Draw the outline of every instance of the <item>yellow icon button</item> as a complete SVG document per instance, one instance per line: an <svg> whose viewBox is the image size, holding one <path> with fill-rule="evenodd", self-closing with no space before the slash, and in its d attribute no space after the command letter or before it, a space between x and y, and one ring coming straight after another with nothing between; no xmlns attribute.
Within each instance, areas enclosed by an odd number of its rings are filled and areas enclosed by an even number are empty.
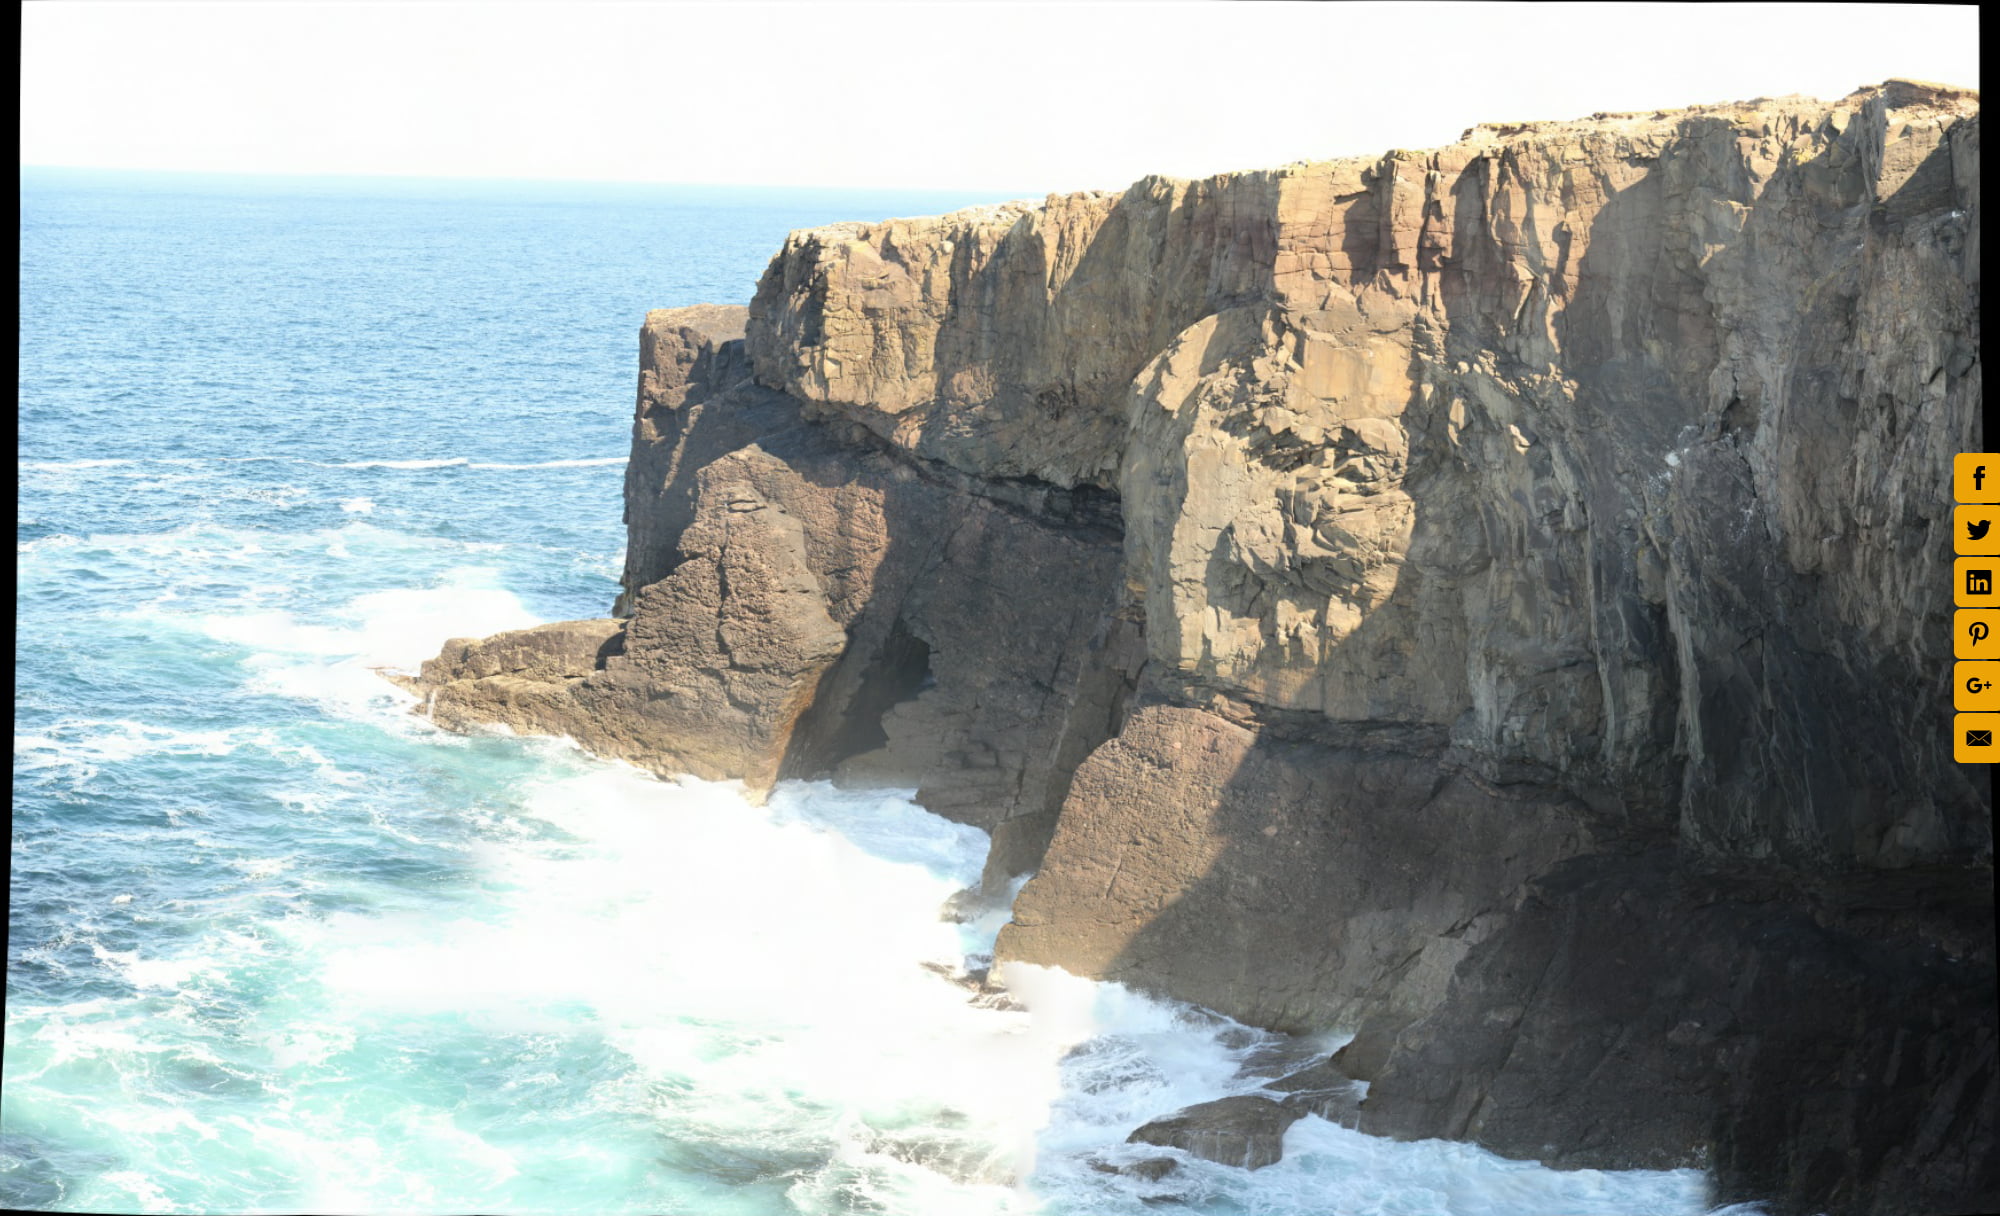
<svg viewBox="0 0 2000 1216"><path fill-rule="evenodd" d="M2000 526L2000 505L1959 505L1954 511L1953 528L1955 549L1958 554L1971 555L2000 555ZM2000 468L2000 462L1996 462L1996 468Z"/></svg>
<svg viewBox="0 0 2000 1216"><path fill-rule="evenodd" d="M1955 718L1953 730L1954 758L1960 763L1992 763L2000 761L2000 747L1995 746L1996 730L2000 730L2000 713L1958 713Z"/></svg>
<svg viewBox="0 0 2000 1216"><path fill-rule="evenodd" d="M1960 609L1954 615L1954 657L1963 660L2000 659L2000 609Z"/></svg>
<svg viewBox="0 0 2000 1216"><path fill-rule="evenodd" d="M2000 712L2000 661L1960 661L1954 665L1954 707L1960 711Z"/></svg>
<svg viewBox="0 0 2000 1216"><path fill-rule="evenodd" d="M2000 456L1993 453L1973 452L1956 454L1954 460L1954 498L1960 503L2000 503Z"/></svg>
<svg viewBox="0 0 2000 1216"><path fill-rule="evenodd" d="M1954 564L1954 590L1955 604L1961 608L2000 607L2000 594L1996 594L1996 575L2000 575L2000 558L1974 556L1957 558Z"/></svg>

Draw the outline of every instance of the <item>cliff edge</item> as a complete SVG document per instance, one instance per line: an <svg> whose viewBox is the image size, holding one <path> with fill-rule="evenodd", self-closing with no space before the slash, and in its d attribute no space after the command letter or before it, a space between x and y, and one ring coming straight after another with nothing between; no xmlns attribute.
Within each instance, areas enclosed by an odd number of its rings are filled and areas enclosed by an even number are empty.
<svg viewBox="0 0 2000 1216"><path fill-rule="evenodd" d="M1721 1199L1766 1198L1781 1212L1915 1213L2000 1207L1990 782L1951 756L1951 454L1980 448L1978 95L1898 80L1831 102L1795 98L1473 129L1456 145L899 220L792 233L744 309L702 306L647 317L626 502L628 558L615 618L450 643L417 682L441 725L507 722L667 772L742 779L755 796L786 775L914 787L925 805L993 832L985 894L1030 871L997 952L1173 994L1267 1027L1357 1030L1339 1065L1372 1082L1360 1125L1385 1135L1458 1137L1562 1165L1708 1167Z"/></svg>

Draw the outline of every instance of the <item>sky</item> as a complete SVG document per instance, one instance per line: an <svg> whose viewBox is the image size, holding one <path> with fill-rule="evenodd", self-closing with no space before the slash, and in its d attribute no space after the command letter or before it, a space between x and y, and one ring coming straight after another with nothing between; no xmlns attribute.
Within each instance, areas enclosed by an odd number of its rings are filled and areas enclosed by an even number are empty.
<svg viewBox="0 0 2000 1216"><path fill-rule="evenodd" d="M1896 75L1978 87L1975 5L1674 4L1026 2L624 3L243 0L215 3L29 0L22 6L22 164L233 172L349 174L994 191L1012 197L1081 189L1117 189L1150 172L1187 176L1449 143L1476 122L1551 119L1796 93L1832 98Z"/></svg>

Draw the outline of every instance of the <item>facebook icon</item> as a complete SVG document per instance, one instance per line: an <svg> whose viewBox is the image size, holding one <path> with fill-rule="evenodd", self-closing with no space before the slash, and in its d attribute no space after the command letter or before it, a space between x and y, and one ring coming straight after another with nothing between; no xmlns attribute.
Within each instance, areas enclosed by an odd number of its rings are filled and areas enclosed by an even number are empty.
<svg viewBox="0 0 2000 1216"><path fill-rule="evenodd" d="M1961 503L2000 504L2000 452L1986 451L1960 451L1951 457L1951 483L1955 498Z"/></svg>

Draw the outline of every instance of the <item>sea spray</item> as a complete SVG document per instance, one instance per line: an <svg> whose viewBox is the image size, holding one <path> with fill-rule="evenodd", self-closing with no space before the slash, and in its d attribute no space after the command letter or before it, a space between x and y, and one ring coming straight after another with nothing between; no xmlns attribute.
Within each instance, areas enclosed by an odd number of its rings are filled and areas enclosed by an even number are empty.
<svg viewBox="0 0 2000 1216"><path fill-rule="evenodd" d="M965 925L939 919L952 894L978 881L986 835L919 809L907 793L785 782L758 808L730 784L660 780L554 740L470 739L437 732L375 668L413 666L448 637L534 623L494 566L435 566L426 586L365 590L331 606L260 593L252 562L215 564L212 539L188 533L166 541L101 536L33 552L33 563L135 562L178 580L242 569L226 584L121 614L157 647L219 647L238 712L290 704L290 717L196 729L123 718L65 718L16 736L28 778L88 799L173 779L205 796L161 799L163 827L98 818L93 856L106 881L65 931L26 952L28 961L94 996L41 1003L32 984L10 1005L8 1123L34 1128L19 1182L53 1169L62 1189L20 1192L45 1206L205 1209L991 1213L1139 1213L1166 1198L1209 1212L1407 1212L1411 1213L1699 1212L1699 1175L1559 1173L1452 1145L1393 1145L1309 1118L1288 1133L1286 1159L1255 1174L1122 1142L1139 1122L1270 1079L1249 1066L1279 1040L1206 1012L1037 968L1007 967L1000 1001L967 982L1005 912ZM407 540L365 525L350 539L400 561L414 557ZM1151 1182L1107 1170L1163 1152L1177 1169ZM264 533L262 553L310 553L311 534Z"/></svg>

